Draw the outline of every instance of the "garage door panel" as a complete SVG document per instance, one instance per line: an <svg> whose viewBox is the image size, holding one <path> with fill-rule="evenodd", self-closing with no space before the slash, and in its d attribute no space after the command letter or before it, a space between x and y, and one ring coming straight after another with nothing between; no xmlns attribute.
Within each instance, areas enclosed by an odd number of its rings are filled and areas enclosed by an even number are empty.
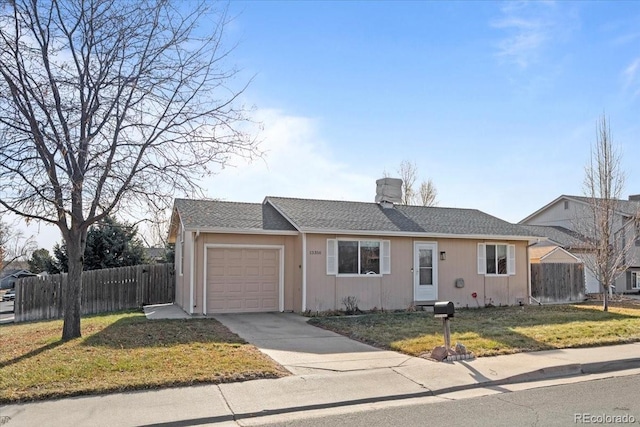
<svg viewBox="0 0 640 427"><path fill-rule="evenodd" d="M209 248L207 252L207 312L212 313L254 311L278 311L279 279L280 275L279 260L280 253L278 249L246 248Z"/></svg>
<svg viewBox="0 0 640 427"><path fill-rule="evenodd" d="M243 275L250 277L260 277L261 275L261 270L259 266L256 266L252 267L246 267L244 271L245 274Z"/></svg>

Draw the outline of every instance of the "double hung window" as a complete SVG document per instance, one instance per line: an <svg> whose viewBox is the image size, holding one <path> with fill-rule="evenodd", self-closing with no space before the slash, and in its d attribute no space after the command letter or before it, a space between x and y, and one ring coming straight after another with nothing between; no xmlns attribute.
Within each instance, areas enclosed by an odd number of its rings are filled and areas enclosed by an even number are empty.
<svg viewBox="0 0 640 427"><path fill-rule="evenodd" d="M332 275L377 275L390 273L390 242L378 240L359 240L337 239L327 239L327 274Z"/></svg>
<svg viewBox="0 0 640 427"><path fill-rule="evenodd" d="M515 246L507 244L480 243L478 246L478 274L489 275L499 275L515 275Z"/></svg>

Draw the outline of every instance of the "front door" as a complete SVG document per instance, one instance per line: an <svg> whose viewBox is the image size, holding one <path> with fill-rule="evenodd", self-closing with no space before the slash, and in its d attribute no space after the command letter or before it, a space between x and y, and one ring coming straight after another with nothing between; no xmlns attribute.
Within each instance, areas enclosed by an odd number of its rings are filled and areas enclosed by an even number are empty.
<svg viewBox="0 0 640 427"><path fill-rule="evenodd" d="M437 271L437 243L416 243L414 245L414 301L433 301L437 300L437 280L438 276Z"/></svg>

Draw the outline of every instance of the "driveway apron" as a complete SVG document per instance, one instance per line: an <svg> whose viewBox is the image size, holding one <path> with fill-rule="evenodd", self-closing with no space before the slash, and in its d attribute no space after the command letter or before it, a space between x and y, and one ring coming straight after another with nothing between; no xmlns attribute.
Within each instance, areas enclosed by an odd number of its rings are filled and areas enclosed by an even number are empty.
<svg viewBox="0 0 640 427"><path fill-rule="evenodd" d="M391 351L385 351L350 339L338 334L307 324L308 318L292 313L244 313L242 314L222 314L214 316L217 320L295 375L318 373L343 372L398 367L406 363L412 357Z"/></svg>

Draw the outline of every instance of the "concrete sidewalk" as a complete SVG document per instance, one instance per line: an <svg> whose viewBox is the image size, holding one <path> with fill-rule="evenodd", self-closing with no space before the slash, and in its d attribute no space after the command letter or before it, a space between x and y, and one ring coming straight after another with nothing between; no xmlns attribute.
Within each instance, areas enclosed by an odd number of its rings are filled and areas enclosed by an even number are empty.
<svg viewBox="0 0 640 427"><path fill-rule="evenodd" d="M181 426L204 425L255 425L330 412L334 414L392 405L401 405L467 397L472 393L487 394L512 390L520 384L541 381L535 384L549 384L551 378L572 377L561 381L573 381L617 375L616 371L634 369L640 373L640 343L594 348L555 350L484 358L468 361L438 363L372 348L311 326L301 316L274 314L273 317L219 316L222 321L296 374L285 378L234 383L73 398L0 407L0 422L7 426L63 425L86 426ZM286 328L297 336L286 336L280 328Z"/></svg>

